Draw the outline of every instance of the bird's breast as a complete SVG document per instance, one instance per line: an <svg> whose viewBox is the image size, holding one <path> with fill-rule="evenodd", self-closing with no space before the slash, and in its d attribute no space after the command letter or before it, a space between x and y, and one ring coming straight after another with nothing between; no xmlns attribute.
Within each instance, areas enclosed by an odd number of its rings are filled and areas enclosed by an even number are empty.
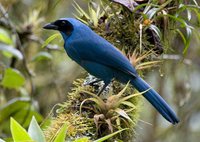
<svg viewBox="0 0 200 142"><path fill-rule="evenodd" d="M74 47L73 49L73 46L69 44L65 43L64 46L64 48L68 56L73 60L79 64L81 63L81 58L78 52L77 53Z"/></svg>

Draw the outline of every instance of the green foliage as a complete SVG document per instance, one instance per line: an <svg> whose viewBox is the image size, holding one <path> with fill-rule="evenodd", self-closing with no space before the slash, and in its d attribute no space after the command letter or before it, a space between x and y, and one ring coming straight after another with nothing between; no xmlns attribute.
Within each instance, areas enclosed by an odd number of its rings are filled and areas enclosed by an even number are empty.
<svg viewBox="0 0 200 142"><path fill-rule="evenodd" d="M18 70L10 68L9 68L5 70L5 73L3 79L1 83L4 87L10 88L14 88L17 89L22 86L23 86L25 82L25 78L24 77Z"/></svg>
<svg viewBox="0 0 200 142"><path fill-rule="evenodd" d="M30 142L44 142L46 141L44 135L35 118L36 117L32 117L31 123L30 123L28 132L16 121L12 118L11 119L11 124L10 128L12 133L12 137L14 141L15 142L29 141ZM65 132L61 132L64 134L65 134ZM51 142L55 142L57 141L53 141ZM58 138L57 136L56 138Z"/></svg>
<svg viewBox="0 0 200 142"><path fill-rule="evenodd" d="M59 133L55 135L56 137L54 141L55 142L65 142L66 133L68 126L67 124L64 124L60 129L58 132Z"/></svg>
<svg viewBox="0 0 200 142"><path fill-rule="evenodd" d="M94 5L94 3L92 1L88 3L88 8L89 14L88 14L78 5L79 4L75 2L77 1L74 1L74 5L73 5L76 10L78 13L78 15L74 14L75 17L84 23L88 25L92 25L91 24L95 27L99 26L98 25L99 19L104 16L105 12L103 11L102 10L100 6L101 5L97 5L97 7L93 7ZM84 17L84 19L82 18L80 17Z"/></svg>
<svg viewBox="0 0 200 142"><path fill-rule="evenodd" d="M108 139L113 137L114 135L118 134L123 131L128 129L121 129L123 130L119 130L113 133L103 137L99 139L94 141L95 142L102 142Z"/></svg>
<svg viewBox="0 0 200 142"><path fill-rule="evenodd" d="M119 122L124 121L127 121L124 123L128 124L127 127L134 127L134 121L127 115L133 113L133 110L137 108L132 101L131 98L136 97L142 94L144 92L135 94L124 96L123 95L127 89L129 84L128 84L116 95L114 95L110 94L110 95L105 101L105 99L103 100L95 94L88 92L83 90L83 92L87 93L87 94L92 96L92 98L88 98L82 101L81 105L80 106L80 113L84 103L86 103L86 101L90 101L95 102L96 106L97 105L94 109L98 109L99 112L94 115L94 118L97 129L99 124L107 123L109 128L112 133L113 131L113 127L117 127L117 124L111 124L111 120L118 120ZM129 124L130 121L133 124ZM106 122L102 122L102 120L104 121ZM125 120L124 119L125 117Z"/></svg>
<svg viewBox="0 0 200 142"><path fill-rule="evenodd" d="M5 0L5 2L0 3L0 65L0 137L3 136L5 137L10 135L9 127L9 118L12 117L23 125L23 127L27 128L33 114L40 123L43 119L44 111L41 115L40 106L37 96L39 96L37 91L44 90L49 87L47 84L55 81L46 81L43 77L40 81L41 76L40 75L42 71L51 69L49 65L52 63L53 56L52 52L48 49L44 49L38 48L43 45L48 44L52 39L47 43L43 42L41 31L42 25L44 18L41 13L45 8L39 8L41 5L38 8L26 6L20 7L25 3L23 2L15 3L15 1L9 1L8 4ZM46 82L43 82L44 89L40 89L39 82L42 80ZM51 77L53 72L47 71L46 75L51 75ZM25 11L27 12L23 14L18 15L18 10L22 13ZM17 4L19 7L15 12ZM33 0L31 3L35 3Z"/></svg>
<svg viewBox="0 0 200 142"><path fill-rule="evenodd" d="M46 142L43 131L42 131L35 118L36 117L32 117L31 123L30 123L29 127L28 132L15 120L12 118L9 120L11 121L10 126L11 131L12 135L12 138L14 142L20 142L24 141L33 142ZM53 139L48 141L49 142L65 142L65 138L67 134L68 130L70 126L71 125L66 123L61 126L63 127L60 127L59 131L53 135ZM97 142L102 142L111 138L115 135L122 132L123 131L127 129L123 129L118 131L117 131L101 138L94 141ZM89 137L81 137L83 138L78 138L73 141L74 142L90 142ZM0 140L1 142L5 142L1 139Z"/></svg>
<svg viewBox="0 0 200 142"><path fill-rule="evenodd" d="M79 138L73 141L74 142L90 142L89 138L87 137L82 137L84 138Z"/></svg>
<svg viewBox="0 0 200 142"><path fill-rule="evenodd" d="M28 133L33 140L37 142L45 142L45 137L42 131L35 118L36 117L32 117L32 119L28 129Z"/></svg>
<svg viewBox="0 0 200 142"><path fill-rule="evenodd" d="M15 141L13 142L28 141L33 141L29 135L23 127L16 121L12 118L11 119L11 124L10 126L13 140Z"/></svg>
<svg viewBox="0 0 200 142"><path fill-rule="evenodd" d="M86 23L100 35L102 36L121 50L124 54L128 56L128 54L131 55L135 52L139 52L142 54L154 48L148 40L149 39L149 35L144 32L150 27L158 36L158 38L162 38L160 33L159 28L156 28L156 25L151 24L151 27L149 24L144 26L142 22L144 14L143 16L142 14L140 18L135 18L134 13L131 13L118 5L107 1L101 1L100 4L94 4L91 2L93 1L89 2L88 7L89 14L85 13L82 14L76 15L76 19L77 18L85 23ZM96 18L98 18L98 20L94 19L92 15L96 15ZM81 13L80 6L77 11ZM156 54L152 50L151 54ZM95 12L94 9L98 8ZM91 9L93 9L92 13L90 8ZM155 46L155 50L157 50L156 48ZM77 7L79 6L74 6ZM99 22L94 22L97 21Z"/></svg>
<svg viewBox="0 0 200 142"><path fill-rule="evenodd" d="M20 60L24 59L23 58L23 56L21 52L13 47L13 46L0 43L0 50L2 51L5 56L9 58L13 56L19 59Z"/></svg>
<svg viewBox="0 0 200 142"><path fill-rule="evenodd" d="M32 61L36 61L47 60L52 60L52 58L53 58L51 54L47 52L41 52L37 53L34 57L33 55Z"/></svg>
<svg viewBox="0 0 200 142"><path fill-rule="evenodd" d="M50 42L59 37L61 36L59 35L61 34L57 33L52 35L47 39L46 40L42 45L42 48L46 47Z"/></svg>
<svg viewBox="0 0 200 142"><path fill-rule="evenodd" d="M44 130L47 141L51 141L54 140L57 135L58 135L62 128L65 123L67 126L67 136L66 136L69 141L72 141L78 137L83 136L88 133L89 133L92 128L93 127L91 119L90 121L82 116L77 114L70 113L64 112L66 113L59 113L57 117L53 117L51 121L51 125L47 128Z"/></svg>
<svg viewBox="0 0 200 142"><path fill-rule="evenodd" d="M2 42L9 45L12 45L13 43L12 39L10 38L8 33L6 32L8 31L3 30L5 29L0 28L0 42Z"/></svg>
<svg viewBox="0 0 200 142"><path fill-rule="evenodd" d="M1 113L0 118L0 124L6 123L5 122L5 120L9 120L9 118L11 114L15 114L20 110L22 110L28 107L29 105L29 100L25 99L21 99L23 98L19 99L16 99L11 101L5 106L0 108L0 115Z"/></svg>
<svg viewBox="0 0 200 142"><path fill-rule="evenodd" d="M5 141L0 138L0 142L5 142Z"/></svg>
<svg viewBox="0 0 200 142"><path fill-rule="evenodd" d="M41 122L43 118L37 111L32 108L30 108L30 100L26 98L16 98L10 101L5 105L0 107L0 131L2 131L8 133L10 132L8 128L9 123L9 119L12 115L13 118L19 122L23 123L23 126L26 127L27 127L33 115L36 117L39 122Z"/></svg>
<svg viewBox="0 0 200 142"><path fill-rule="evenodd" d="M127 84L125 87L116 82L115 85L118 85L118 89L114 92L110 91L108 92L109 97L104 99L94 94L95 88L90 86L82 86L83 79L79 79L74 82L74 87L72 88L72 92L69 93L67 101L63 104L59 104L60 108L56 110L57 114L55 118L53 117L52 123L49 128L45 130L45 134L48 139L49 140L53 139L54 134L58 133L64 123L68 123L67 138L70 142L77 137L87 135L92 141L100 137L104 137L109 133L114 134L112 133L125 128L131 128L121 133L125 134L126 132L126 136L122 137L119 135L115 135L117 140L117 138L128 139L128 135L133 135L134 128L138 119L138 115L137 115L139 108L139 97L141 93L132 94L133 90ZM107 138L111 138L110 134ZM116 140L112 136L112 140ZM118 95L113 95L115 93Z"/></svg>

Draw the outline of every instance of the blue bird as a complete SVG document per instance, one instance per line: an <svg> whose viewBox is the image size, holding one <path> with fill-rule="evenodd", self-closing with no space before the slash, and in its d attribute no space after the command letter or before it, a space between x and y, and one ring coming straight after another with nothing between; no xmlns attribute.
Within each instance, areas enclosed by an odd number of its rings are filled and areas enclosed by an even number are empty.
<svg viewBox="0 0 200 142"><path fill-rule="evenodd" d="M43 28L46 29L58 30L61 34L64 40L64 47L69 57L76 62L91 74L104 81L104 85L102 89L99 93L100 94L111 81L114 78L118 80L123 83L127 83L128 81L140 92L148 90L147 92L143 93L143 95L157 110L164 118L173 124L179 123L179 121L175 113L171 108L160 95L145 82L137 73L135 69L129 61L121 52L105 39L100 36L91 30L88 26L77 20L73 18L62 18L44 26Z"/></svg>

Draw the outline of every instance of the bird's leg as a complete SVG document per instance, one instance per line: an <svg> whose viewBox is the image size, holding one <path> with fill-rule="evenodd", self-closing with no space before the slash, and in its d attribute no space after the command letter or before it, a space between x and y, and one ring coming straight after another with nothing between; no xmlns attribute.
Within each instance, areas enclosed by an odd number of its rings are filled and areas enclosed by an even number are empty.
<svg viewBox="0 0 200 142"><path fill-rule="evenodd" d="M96 83L97 83L103 80L100 79L96 79L96 80L90 82L85 85L89 85L93 86L95 82Z"/></svg>
<svg viewBox="0 0 200 142"><path fill-rule="evenodd" d="M110 83L105 83L101 90L98 92L97 96L99 96L108 85Z"/></svg>

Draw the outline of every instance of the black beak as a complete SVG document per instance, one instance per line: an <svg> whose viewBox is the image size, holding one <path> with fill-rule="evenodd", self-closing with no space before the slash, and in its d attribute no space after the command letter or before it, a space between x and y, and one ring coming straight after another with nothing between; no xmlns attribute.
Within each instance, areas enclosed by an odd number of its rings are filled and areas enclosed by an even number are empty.
<svg viewBox="0 0 200 142"><path fill-rule="evenodd" d="M53 23L49 23L47 24L42 28L47 29L58 30L58 26Z"/></svg>

